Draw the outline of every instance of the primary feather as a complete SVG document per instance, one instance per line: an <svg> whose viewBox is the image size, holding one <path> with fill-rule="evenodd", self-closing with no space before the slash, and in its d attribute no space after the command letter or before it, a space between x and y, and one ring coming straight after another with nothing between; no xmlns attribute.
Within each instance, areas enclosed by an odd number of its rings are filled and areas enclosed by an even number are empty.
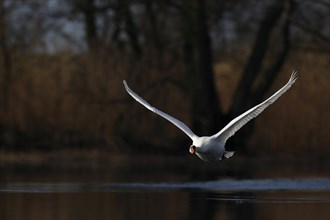
<svg viewBox="0 0 330 220"><path fill-rule="evenodd" d="M226 142L228 138L234 135L236 131L237 131L248 122L252 119L256 117L265 109L271 104L275 101L291 87L298 77L297 71L293 71L293 72L288 82L283 87L270 97L268 99L252 108L242 114L234 119L229 123L220 131L216 134L214 136L215 138L224 143Z"/></svg>

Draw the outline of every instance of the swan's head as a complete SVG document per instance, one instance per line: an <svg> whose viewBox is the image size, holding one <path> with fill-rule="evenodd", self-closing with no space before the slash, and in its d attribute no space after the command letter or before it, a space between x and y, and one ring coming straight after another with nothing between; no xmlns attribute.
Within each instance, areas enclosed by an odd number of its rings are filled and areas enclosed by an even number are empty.
<svg viewBox="0 0 330 220"><path fill-rule="evenodd" d="M195 154L196 152L196 146L195 145L191 145L189 149L189 151L191 154Z"/></svg>

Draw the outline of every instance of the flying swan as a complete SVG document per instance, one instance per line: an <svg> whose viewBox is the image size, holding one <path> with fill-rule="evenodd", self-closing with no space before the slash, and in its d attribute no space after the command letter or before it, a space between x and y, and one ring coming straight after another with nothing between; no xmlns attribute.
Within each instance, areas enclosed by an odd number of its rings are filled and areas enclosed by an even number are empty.
<svg viewBox="0 0 330 220"><path fill-rule="evenodd" d="M224 159L233 156L234 151L226 151L225 148L226 141L232 136L243 126L252 119L259 115L262 111L275 101L291 87L298 77L297 71L293 71L291 76L288 82L280 89L265 101L253 107L234 119L230 122L221 130L217 133L211 136L206 136L200 137L193 133L184 123L173 117L159 110L152 106L146 101L133 91L130 89L125 80L123 80L123 83L127 92L138 102L151 111L157 114L166 119L172 123L184 132L192 140L192 144L189 149L190 154L196 154L200 158L205 161L214 161Z"/></svg>

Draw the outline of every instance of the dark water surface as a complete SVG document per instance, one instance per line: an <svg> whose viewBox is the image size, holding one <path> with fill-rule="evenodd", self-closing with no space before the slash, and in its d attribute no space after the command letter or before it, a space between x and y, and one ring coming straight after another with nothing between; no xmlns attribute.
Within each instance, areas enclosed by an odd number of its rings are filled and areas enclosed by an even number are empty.
<svg viewBox="0 0 330 220"><path fill-rule="evenodd" d="M310 219L330 220L330 179L326 169L318 173L318 166L314 166L315 169L307 170L300 166L285 164L271 168L265 163L261 166L240 160L228 162L208 164L194 160L188 160L177 158L161 159L162 158L119 158L100 163L88 165L68 164L54 160L58 166L43 164L31 166L22 165L13 167L3 166L0 185L0 220L15 219L134 219L220 219L226 220L257 219L295 219L299 220Z"/></svg>

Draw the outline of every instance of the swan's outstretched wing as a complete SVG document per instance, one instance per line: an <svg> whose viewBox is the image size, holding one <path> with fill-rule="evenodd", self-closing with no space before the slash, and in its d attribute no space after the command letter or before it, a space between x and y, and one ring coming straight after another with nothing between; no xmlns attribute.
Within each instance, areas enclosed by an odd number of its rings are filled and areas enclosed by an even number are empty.
<svg viewBox="0 0 330 220"><path fill-rule="evenodd" d="M274 94L262 103L255 106L234 119L228 124L220 131L216 134L212 136L216 138L216 139L224 143L226 142L228 138L234 135L236 131L237 131L249 121L257 116L265 109L276 100L289 89L296 80L298 77L298 73L295 71L293 71L291 76L289 80L286 84L285 86L284 86Z"/></svg>
<svg viewBox="0 0 330 220"><path fill-rule="evenodd" d="M129 88L125 80L124 79L123 83L127 92L137 101L145 107L151 111L157 114L166 119L172 123L180 129L189 136L192 140L197 137L184 123L173 117L159 110L152 106L146 101L133 91Z"/></svg>

